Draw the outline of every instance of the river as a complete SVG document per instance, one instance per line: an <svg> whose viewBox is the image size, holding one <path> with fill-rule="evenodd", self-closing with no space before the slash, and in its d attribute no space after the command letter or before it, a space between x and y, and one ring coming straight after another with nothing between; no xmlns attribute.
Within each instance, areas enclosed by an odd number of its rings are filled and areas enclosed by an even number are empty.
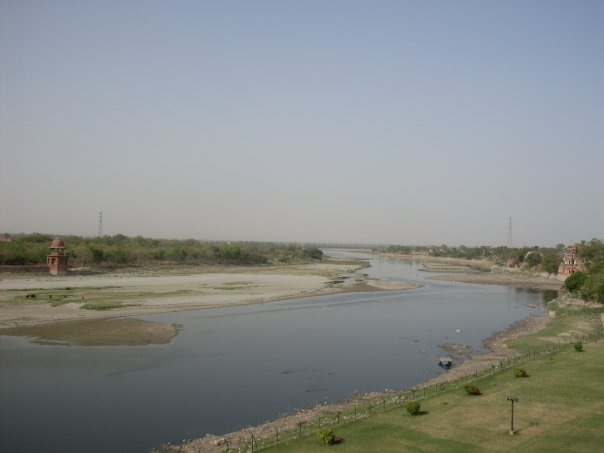
<svg viewBox="0 0 604 453"><path fill-rule="evenodd" d="M431 280L420 263L397 261L371 256L371 267L362 271L371 277L419 282L424 287L400 292L352 293L297 299L237 307L170 313L140 318L184 325L181 332L169 345L126 347L93 347L40 345L21 337L0 336L0 452L144 452L165 442L176 442L210 433L220 434L267 421L283 413L325 402L344 400L354 392L406 388L444 372L437 365L442 343L461 343L481 351L484 338L518 320L544 311L544 293L498 286L476 285Z"/></svg>

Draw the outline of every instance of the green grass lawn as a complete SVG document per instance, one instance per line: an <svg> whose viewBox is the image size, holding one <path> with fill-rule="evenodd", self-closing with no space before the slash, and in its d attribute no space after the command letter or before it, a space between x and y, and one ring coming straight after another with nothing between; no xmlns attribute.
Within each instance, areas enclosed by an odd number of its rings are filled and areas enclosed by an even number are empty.
<svg viewBox="0 0 604 453"><path fill-rule="evenodd" d="M344 443L332 446L325 445L314 435L285 443L262 450L273 452L304 452L325 451L348 452L465 452L502 451L559 452L589 452L604 451L604 340L594 343L585 344L585 352L576 352L572 346L521 365L530 375L526 378L515 378L511 369L474 381L473 385L479 386L483 394L479 396L468 396L461 387L421 400L423 415L410 417L403 406L385 410L376 408L371 417L332 427L336 435L343 437ZM505 398L512 394L520 399L515 406L515 436L510 436L510 402Z"/></svg>
<svg viewBox="0 0 604 453"><path fill-rule="evenodd" d="M557 318L551 322L541 331L534 335L522 336L506 342L508 346L524 354L535 351L540 351L553 345L557 345L581 340L586 336L602 332L602 326L601 315L603 311L600 307L584 307L583 308L567 310L559 310Z"/></svg>

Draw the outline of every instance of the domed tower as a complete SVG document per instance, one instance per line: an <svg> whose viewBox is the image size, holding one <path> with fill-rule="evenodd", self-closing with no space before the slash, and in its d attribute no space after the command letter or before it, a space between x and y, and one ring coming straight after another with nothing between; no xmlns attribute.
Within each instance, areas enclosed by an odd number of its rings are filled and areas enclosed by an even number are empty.
<svg viewBox="0 0 604 453"><path fill-rule="evenodd" d="M62 240L55 238L52 242L50 246L51 253L47 257L47 263L49 270L50 274L57 275L66 274L68 270L68 261L69 257L65 253L65 246Z"/></svg>
<svg viewBox="0 0 604 453"><path fill-rule="evenodd" d="M575 244L571 244L567 246L563 260L560 264L558 273L560 274L569 275L578 271L582 272L586 272L587 270L584 259L578 255L578 249Z"/></svg>

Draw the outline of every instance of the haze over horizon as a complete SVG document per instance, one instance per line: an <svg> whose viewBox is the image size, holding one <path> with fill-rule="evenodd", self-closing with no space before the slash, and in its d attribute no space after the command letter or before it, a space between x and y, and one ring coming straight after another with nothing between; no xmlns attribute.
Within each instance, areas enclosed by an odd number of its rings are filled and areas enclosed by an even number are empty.
<svg viewBox="0 0 604 453"><path fill-rule="evenodd" d="M604 237L604 1L568 1L342 1L122 1L0 1L0 233L38 232L95 236L102 210L104 234L210 240L390 244L506 245L510 215L515 246L552 245Z"/></svg>

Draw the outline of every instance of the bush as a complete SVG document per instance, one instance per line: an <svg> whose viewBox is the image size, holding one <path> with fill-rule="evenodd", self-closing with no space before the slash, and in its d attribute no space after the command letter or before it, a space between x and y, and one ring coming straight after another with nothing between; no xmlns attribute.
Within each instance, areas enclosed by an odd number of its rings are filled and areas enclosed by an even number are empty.
<svg viewBox="0 0 604 453"><path fill-rule="evenodd" d="M569 292L574 293L579 291L587 279L588 275L585 273L578 271L568 276L564 282L564 286Z"/></svg>
<svg viewBox="0 0 604 453"><path fill-rule="evenodd" d="M583 344L581 341L577 341L574 345L575 350L576 352L580 352L584 351Z"/></svg>
<svg viewBox="0 0 604 453"><path fill-rule="evenodd" d="M323 443L328 444L330 444L332 440L335 435L333 431L327 428L322 428L317 432L317 436Z"/></svg>
<svg viewBox="0 0 604 453"><path fill-rule="evenodd" d="M419 415L421 407L420 403L415 401L411 401L413 402L408 402L406 405L406 409L409 414L413 416Z"/></svg>
<svg viewBox="0 0 604 453"><path fill-rule="evenodd" d="M581 287L580 294L582 299L587 300L595 301L600 303L604 303L604 271L597 272L595 271L591 271Z"/></svg>
<svg viewBox="0 0 604 453"><path fill-rule="evenodd" d="M322 428L317 432L317 436L324 444L329 445L337 444L341 442L342 438L335 435L333 431L331 429L327 428Z"/></svg>
<svg viewBox="0 0 604 453"><path fill-rule="evenodd" d="M318 260L322 260L323 256L323 251L315 247L310 247L312 248L306 248L302 250L302 253L305 258L309 259Z"/></svg>
<svg viewBox="0 0 604 453"><path fill-rule="evenodd" d="M479 387L473 386L469 384L468 384L464 386L464 389L468 395L481 395L481 391L480 391Z"/></svg>
<svg viewBox="0 0 604 453"><path fill-rule="evenodd" d="M529 376L525 368L516 368L516 366L513 370L514 376L517 378L522 378L527 377Z"/></svg>

